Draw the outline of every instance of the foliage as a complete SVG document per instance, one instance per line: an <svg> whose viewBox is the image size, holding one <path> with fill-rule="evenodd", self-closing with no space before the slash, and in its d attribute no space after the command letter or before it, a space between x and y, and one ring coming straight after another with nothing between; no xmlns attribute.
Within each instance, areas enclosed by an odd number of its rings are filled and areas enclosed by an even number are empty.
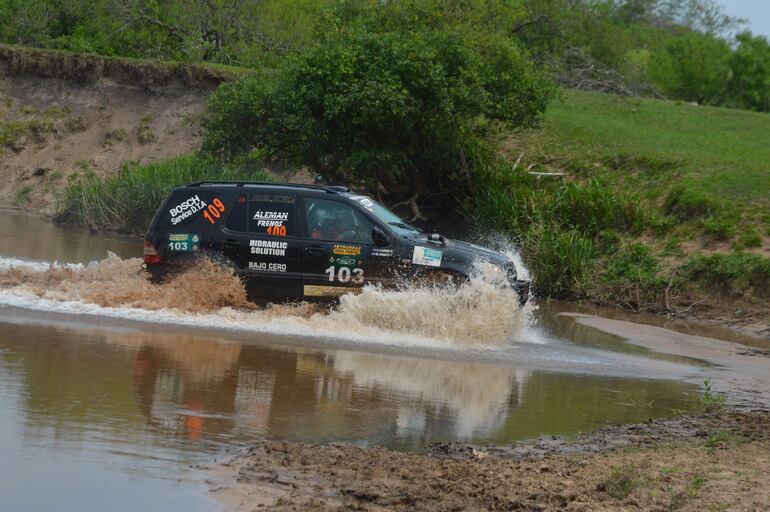
<svg viewBox="0 0 770 512"><path fill-rule="evenodd" d="M327 23L337 29L317 36L319 41L286 62L274 73L259 73L220 88L211 98L203 149L227 158L254 151L266 158L281 159L298 166L305 166L335 182L361 185L398 200L417 194L453 192L468 185L469 168L477 163L474 157L483 155L484 136L498 123L511 127L534 125L552 92L546 78L514 43L498 34L469 33L450 22L433 20L436 12L423 9L427 2L378 3L355 3L328 15Z"/></svg>
<svg viewBox="0 0 770 512"><path fill-rule="evenodd" d="M670 97L703 104L718 105L724 102L727 92L727 84L731 71L729 65L731 50L727 41L708 34L689 32L669 40L662 51L652 59L650 69L650 79L657 84L663 93Z"/></svg>
<svg viewBox="0 0 770 512"><path fill-rule="evenodd" d="M272 65L294 48L303 46L312 36L316 18L329 1L323 0L231 0L193 1L95 0L87 2L68 0L0 0L0 40L25 45L115 56L158 58L169 60L202 61L249 66Z"/></svg>
<svg viewBox="0 0 770 512"><path fill-rule="evenodd" d="M743 32L736 37L738 44L730 59L731 77L728 84L729 96L728 105L764 112L770 112L770 44L764 36L754 36L748 32Z"/></svg>
<svg viewBox="0 0 770 512"><path fill-rule="evenodd" d="M87 170L83 174L72 176L63 192L56 221L77 223L95 230L107 230L131 232L141 232L146 228L159 205L173 188L187 183L209 179L226 180L266 180L265 172L249 170L249 166L223 166L212 159L196 155L185 155L168 160L144 165L130 162L124 164L117 174L102 178Z"/></svg>
<svg viewBox="0 0 770 512"><path fill-rule="evenodd" d="M561 181L543 182L498 160L489 165L479 168L474 176L475 200L470 208L476 222L482 226L512 233L520 243L525 257L535 277L535 285L538 293L551 297L579 296L591 287L590 281L595 275L598 259L603 252L611 252L616 246L617 232L635 233L644 225L647 212L638 206L638 198L632 195L615 192L599 180L590 179L585 182Z"/></svg>
<svg viewBox="0 0 770 512"><path fill-rule="evenodd" d="M770 259L756 254L738 252L734 253L717 253L706 256L694 256L683 266L682 270L691 281L699 283L708 290L727 296L737 296L752 292L759 297L770 297Z"/></svg>
<svg viewBox="0 0 770 512"><path fill-rule="evenodd" d="M715 392L712 388L711 380L707 378L704 382L704 389L701 398L701 403L705 410L710 411L720 409L725 406L726 398L726 394Z"/></svg>

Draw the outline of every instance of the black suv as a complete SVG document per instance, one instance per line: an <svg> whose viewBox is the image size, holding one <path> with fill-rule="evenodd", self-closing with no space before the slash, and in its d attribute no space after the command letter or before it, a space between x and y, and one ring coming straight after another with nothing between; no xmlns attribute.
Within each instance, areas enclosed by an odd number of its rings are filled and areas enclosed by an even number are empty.
<svg viewBox="0 0 770 512"><path fill-rule="evenodd" d="M165 275L202 256L206 256L231 267L245 281L250 298L297 299L313 297L336 297L348 292L358 291L367 283L377 283L390 287L400 283L445 281L451 278L458 283L468 278L476 262L488 262L501 268L523 303L528 299L529 281L518 280L514 263L504 254L467 243L448 239L436 234L427 234L405 222L389 210L367 196L354 193L345 187L253 182L198 182L174 189L158 210L149 227L144 244L144 261L154 280L162 280Z"/></svg>

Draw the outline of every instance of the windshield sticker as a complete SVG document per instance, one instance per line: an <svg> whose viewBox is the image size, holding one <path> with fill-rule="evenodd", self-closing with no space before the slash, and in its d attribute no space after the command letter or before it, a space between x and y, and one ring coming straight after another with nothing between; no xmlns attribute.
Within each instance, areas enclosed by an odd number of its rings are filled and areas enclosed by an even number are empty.
<svg viewBox="0 0 770 512"><path fill-rule="evenodd" d="M415 246L413 254L412 263L421 265L437 267L441 265L443 251L420 246Z"/></svg>
<svg viewBox="0 0 770 512"><path fill-rule="evenodd" d="M256 271L281 272L286 272L287 268L287 265L282 263L255 262L254 262L249 262L248 269Z"/></svg>
<svg viewBox="0 0 770 512"><path fill-rule="evenodd" d="M284 242L267 240L250 240L250 250L251 254L279 256L285 256L285 251L288 246L288 242Z"/></svg>
<svg viewBox="0 0 770 512"><path fill-rule="evenodd" d="M182 252L197 251L199 248L200 235L196 234L169 234L169 238L168 249L172 251Z"/></svg>
<svg viewBox="0 0 770 512"><path fill-rule="evenodd" d="M207 206L205 202L200 199L198 195L189 198L169 210L171 217L171 223L175 225L194 214L202 210Z"/></svg>
<svg viewBox="0 0 770 512"><path fill-rule="evenodd" d="M372 251L372 256L379 257L389 257L393 255L393 251L392 249L384 248L373 248Z"/></svg>
<svg viewBox="0 0 770 512"><path fill-rule="evenodd" d="M355 256L360 255L361 251L361 246L345 245L334 245L332 250L333 254L338 255L344 255Z"/></svg>
<svg viewBox="0 0 770 512"><path fill-rule="evenodd" d="M366 209L372 212L375 204L369 197L365 196L351 196L350 198L355 201L356 201Z"/></svg>

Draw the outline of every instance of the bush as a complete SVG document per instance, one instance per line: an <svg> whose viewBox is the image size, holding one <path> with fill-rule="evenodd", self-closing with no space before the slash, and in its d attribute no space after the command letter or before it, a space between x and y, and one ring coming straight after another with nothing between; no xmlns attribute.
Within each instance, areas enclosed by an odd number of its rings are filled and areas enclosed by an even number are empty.
<svg viewBox="0 0 770 512"><path fill-rule="evenodd" d="M770 297L770 258L765 258L759 255L743 253L719 253L706 256L695 256L682 266L683 273L693 281L699 282L704 288L726 296L737 296L752 293L764 297Z"/></svg>
<svg viewBox="0 0 770 512"><path fill-rule="evenodd" d="M764 36L753 36L747 31L736 36L738 45L730 60L730 65L732 73L728 86L729 104L734 107L750 109L763 112L770 112L770 44Z"/></svg>
<svg viewBox="0 0 770 512"><path fill-rule="evenodd" d="M703 230L706 235L716 241L726 241L735 236L737 229L735 220L724 216L708 218L703 224Z"/></svg>
<svg viewBox="0 0 770 512"><path fill-rule="evenodd" d="M209 179L226 180L266 180L266 173L237 166L224 167L212 159L195 155L187 155L155 163L143 165L133 162L124 163L117 175L102 178L91 172L72 177L63 192L56 221L81 224L95 230L105 230L143 233L160 204L174 187L197 181Z"/></svg>
<svg viewBox="0 0 770 512"><path fill-rule="evenodd" d="M203 148L227 160L253 150L266 158L282 159L296 166L305 166L333 182L358 185L378 191L391 201L430 194L461 195L468 191L470 174L486 135L495 122L511 127L533 125L543 111L552 90L544 75L510 39L496 34L466 31L459 27L442 25L420 9L419 2L389 2L385 3L347 3L352 13L338 12L325 23L335 28L318 35L318 42L283 63L276 72L249 76L235 83L222 85L211 97ZM411 23L392 23L395 14Z"/></svg>
<svg viewBox="0 0 770 512"><path fill-rule="evenodd" d="M697 187L684 183L678 183L671 188L664 200L664 209L668 214L673 215L682 220L686 220L712 216L717 210L717 204L710 196L701 191Z"/></svg>
<svg viewBox="0 0 770 512"><path fill-rule="evenodd" d="M526 233L522 249L529 266L535 277L534 282L537 293L546 296L556 298L579 295L586 289L586 281L591 273L597 254L592 240L586 237L576 230L563 231L539 225Z"/></svg>

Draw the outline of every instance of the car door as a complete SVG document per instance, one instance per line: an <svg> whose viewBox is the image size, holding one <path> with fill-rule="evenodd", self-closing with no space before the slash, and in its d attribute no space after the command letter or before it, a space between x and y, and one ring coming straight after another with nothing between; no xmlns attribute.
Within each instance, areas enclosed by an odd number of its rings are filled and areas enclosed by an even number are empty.
<svg viewBox="0 0 770 512"><path fill-rule="evenodd" d="M263 297L292 298L302 296L302 241L297 231L299 224L296 219L296 196L292 194L243 190L235 199L223 233L222 252L237 264L242 276L246 278L250 294Z"/></svg>
<svg viewBox="0 0 770 512"><path fill-rule="evenodd" d="M327 296L338 296L345 293L359 291L366 282L370 282L374 278L370 274L372 268L370 259L374 245L371 236L373 222L351 205L335 199L312 197L304 197L303 202L303 218L306 223L306 237L303 241L303 295L312 297Z"/></svg>
<svg viewBox="0 0 770 512"><path fill-rule="evenodd" d="M300 224L297 220L297 204L296 195L291 193L258 191L249 194L249 242L247 271L259 280L264 289L259 292L264 295L291 298L302 296L302 240L298 231Z"/></svg>

